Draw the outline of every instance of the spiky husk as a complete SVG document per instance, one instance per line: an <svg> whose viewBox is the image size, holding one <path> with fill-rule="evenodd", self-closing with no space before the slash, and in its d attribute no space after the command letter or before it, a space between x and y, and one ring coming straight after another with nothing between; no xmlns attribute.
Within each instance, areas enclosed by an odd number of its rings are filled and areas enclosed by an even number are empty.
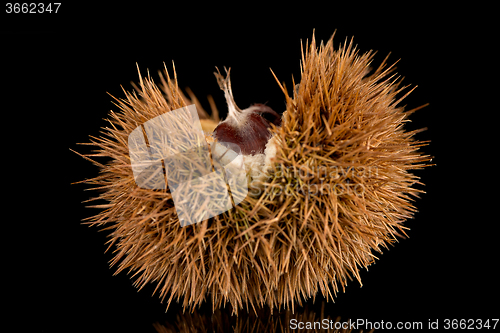
<svg viewBox="0 0 500 333"><path fill-rule="evenodd" d="M155 292L169 303L176 299L191 308L208 299L217 307L229 302L233 309L254 307L266 304L272 308L290 305L316 295L319 290L329 300L354 277L360 281L359 270L370 265L381 248L395 241L405 228L402 223L416 211L411 199L421 191L413 187L419 179L408 170L424 167L430 158L417 150L424 144L413 139L416 131L408 132L403 128L410 112L405 112L395 97L401 90L391 73L394 68L384 63L370 75L369 68L374 53L359 54L351 42L334 51L332 39L317 47L314 38L302 52L301 84L295 85L292 98L283 86L287 104L281 127L272 129L277 145L276 160L256 195L250 195L234 209L197 224L181 227L169 191L141 189L136 185L130 164L127 139L132 130L149 120L166 112L191 104L178 87L176 77L163 80L163 93L150 77L141 80L138 92L125 92L126 99L116 99L121 112L110 114L110 124L101 137L91 139L98 151L86 158L107 157L111 159L107 164L95 163L101 167L101 175L86 182L104 191L95 199L103 199L110 203L96 206L105 209L87 222L111 230L110 247L115 246L115 256L111 264L119 266L116 273L126 270L133 274L136 286L140 288L151 282L156 284ZM201 111L200 118L208 118L207 112Z"/></svg>

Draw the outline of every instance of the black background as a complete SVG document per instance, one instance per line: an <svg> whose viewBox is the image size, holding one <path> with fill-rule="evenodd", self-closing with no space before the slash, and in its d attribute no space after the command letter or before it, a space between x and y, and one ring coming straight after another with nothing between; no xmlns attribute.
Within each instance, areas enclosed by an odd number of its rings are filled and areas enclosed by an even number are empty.
<svg viewBox="0 0 500 333"><path fill-rule="evenodd" d="M317 40L327 40L336 29L335 45L353 37L361 52L376 50L375 65L391 51L391 61L402 60L396 65L404 83L419 86L405 101L408 110L426 103L430 105L414 114L407 129L429 128L417 138L432 141L423 151L433 156L436 166L417 172L426 186L421 188L427 192L416 202L419 212L407 224L409 237L383 253L380 259L361 274L363 286L353 281L325 307L325 316L378 321L422 321L425 328L429 320L498 318L498 252L495 227L499 220L496 214L495 167L482 149L491 144L486 127L493 118L476 104L486 98L472 90L485 82L476 78L486 60L469 56L478 45L475 41L481 30L472 31L468 18L480 15L473 11L456 11L426 7L385 8L381 5L366 6L361 3L346 6L308 2L271 8L247 4L184 6L132 4L105 7L95 4L62 4L58 14L2 14L2 113L5 127L14 130L4 136L5 178L8 191L4 217L5 231L4 274L10 282L4 284L6 293L13 295L12 310L21 316L17 321L18 331L32 324L37 332L69 331L116 332L153 332L153 322L172 322L182 307L173 303L167 313L157 296L151 296L155 286L149 286L138 292L125 272L115 276L107 263L112 259L112 251L105 252L106 233L81 225L80 220L96 213L81 203L92 195L84 185L69 185L74 182L97 175L98 169L69 150L89 151L76 143L89 141L89 135L98 136L110 109L116 110L108 93L123 98L120 85L130 91L130 81L138 82L136 62L145 76L148 70L155 79L165 63L170 71L174 60L181 88L189 86L208 109L205 96L210 93L223 113L225 102L213 75L216 66L232 68L232 82L236 102L243 108L255 102L266 102L275 110L284 110L284 98L269 69L290 87L292 74L297 82L300 77L300 41L311 37L314 29ZM309 309L318 312L322 298L318 296L316 303L308 302ZM211 309L206 304L199 312L210 317Z"/></svg>

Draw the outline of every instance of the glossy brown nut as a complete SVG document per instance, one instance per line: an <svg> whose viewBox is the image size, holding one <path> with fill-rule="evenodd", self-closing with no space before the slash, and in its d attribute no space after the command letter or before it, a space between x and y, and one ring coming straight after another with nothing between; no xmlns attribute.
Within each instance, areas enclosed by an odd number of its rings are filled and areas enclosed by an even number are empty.
<svg viewBox="0 0 500 333"><path fill-rule="evenodd" d="M214 137L221 143L228 142L236 144L240 147L242 154L247 155L251 155L260 154L264 152L267 143L271 135L269 129L272 125L281 126L281 116L269 107L263 104L256 104L242 111L242 121L236 121L229 118L217 126L214 131Z"/></svg>

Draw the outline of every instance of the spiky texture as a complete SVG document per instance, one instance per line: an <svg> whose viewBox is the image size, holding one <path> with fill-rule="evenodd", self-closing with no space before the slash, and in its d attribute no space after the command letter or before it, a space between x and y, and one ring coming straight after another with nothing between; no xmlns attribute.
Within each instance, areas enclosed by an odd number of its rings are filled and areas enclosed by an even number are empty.
<svg viewBox="0 0 500 333"><path fill-rule="evenodd" d="M267 304L272 308L301 303L302 299L314 297L320 290L329 300L354 277L360 281L359 271L374 261L374 254L395 240L405 228L402 223L415 212L411 199L421 191L413 187L419 179L408 171L424 167L430 158L417 151L424 143L414 140L414 132L407 132L403 127L410 113L398 106L397 94L401 91L385 62L370 75L369 68L374 53L359 54L351 42L334 51L332 39L317 48L314 38L302 52L301 84L294 85L293 97L282 87L287 103L281 127L271 129L277 144L276 158L267 178L260 186L261 193L250 195L235 208L197 224L181 227L169 191L141 189L136 185L130 164L127 139L132 130L156 116L191 103L179 90L176 78L163 81L163 93L150 77L140 81L139 93L125 92L126 99L116 100L121 112L110 114L111 127L105 129L102 137L92 139L91 145L97 147L97 153L86 156L92 160L96 157L107 157L112 160L106 164L95 163L101 167L101 175L86 182L104 190L97 199L103 199L110 203L96 206L105 209L89 220L92 225L101 225L110 230L110 246L115 246L115 255L112 265L119 265L116 273L127 270L134 275L135 285L141 288L150 283L155 283L161 299L181 300L183 305L192 308L208 298L216 308L228 302L236 309Z"/></svg>

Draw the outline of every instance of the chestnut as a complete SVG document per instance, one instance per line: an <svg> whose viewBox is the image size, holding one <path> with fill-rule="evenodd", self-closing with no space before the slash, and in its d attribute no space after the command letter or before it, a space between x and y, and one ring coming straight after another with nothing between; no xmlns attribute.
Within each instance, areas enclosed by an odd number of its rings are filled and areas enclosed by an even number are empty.
<svg viewBox="0 0 500 333"><path fill-rule="evenodd" d="M281 116L270 107L264 104L257 103L243 110L239 109L234 102L229 75L229 71L227 71L227 77L224 79L220 73L215 73L220 87L224 92L228 106L228 114L226 119L218 124L213 133L214 138L223 145L226 142L235 144L239 146L243 155L254 155L264 153L267 143L271 136L270 128L272 124L279 127L281 124Z"/></svg>

